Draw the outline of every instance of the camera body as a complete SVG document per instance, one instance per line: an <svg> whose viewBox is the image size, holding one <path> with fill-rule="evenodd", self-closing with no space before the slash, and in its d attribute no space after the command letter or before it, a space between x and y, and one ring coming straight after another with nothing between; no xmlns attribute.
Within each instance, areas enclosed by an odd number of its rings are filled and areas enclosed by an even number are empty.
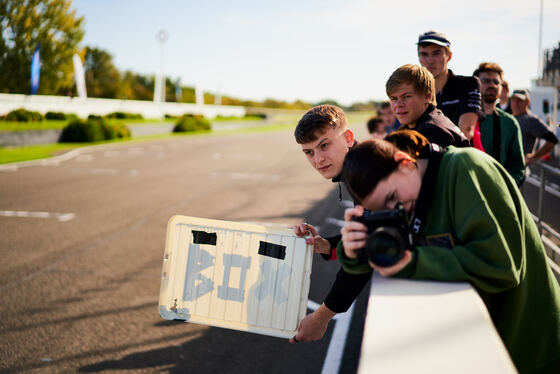
<svg viewBox="0 0 560 374"><path fill-rule="evenodd" d="M412 234L409 227L407 215L401 203L398 203L395 209L379 211L374 212L366 210L361 217L354 217L354 220L362 223L367 226L368 232L365 246L358 254L358 258L365 261L368 260L377 265L383 267L391 266L398 262L402 257L406 249L413 247L413 241Z"/></svg>

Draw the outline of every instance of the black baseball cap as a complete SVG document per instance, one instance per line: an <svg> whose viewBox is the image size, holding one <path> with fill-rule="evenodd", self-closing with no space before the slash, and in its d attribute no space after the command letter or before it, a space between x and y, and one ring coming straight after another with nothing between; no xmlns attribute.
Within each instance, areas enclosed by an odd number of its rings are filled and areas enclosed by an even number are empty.
<svg viewBox="0 0 560 374"><path fill-rule="evenodd" d="M442 33L432 30L431 30L419 35L418 41L418 45L426 43L434 44L446 47L450 47L450 42L446 35Z"/></svg>

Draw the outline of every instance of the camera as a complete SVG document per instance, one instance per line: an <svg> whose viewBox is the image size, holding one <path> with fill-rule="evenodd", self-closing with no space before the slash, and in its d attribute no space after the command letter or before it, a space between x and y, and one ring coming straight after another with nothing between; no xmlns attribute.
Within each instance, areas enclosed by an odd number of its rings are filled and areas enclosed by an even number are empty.
<svg viewBox="0 0 560 374"><path fill-rule="evenodd" d="M359 251L358 258L364 261L368 260L377 265L383 267L391 266L398 262L402 257L406 249L412 247L413 241L408 222L408 217L401 203L398 203L395 209L372 212L366 209L361 217L354 217L353 219L364 224L368 229L365 247Z"/></svg>

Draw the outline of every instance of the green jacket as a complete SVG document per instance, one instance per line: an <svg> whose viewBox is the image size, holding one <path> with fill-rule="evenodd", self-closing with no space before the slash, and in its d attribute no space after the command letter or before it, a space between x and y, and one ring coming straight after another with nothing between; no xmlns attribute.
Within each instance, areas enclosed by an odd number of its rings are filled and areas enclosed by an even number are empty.
<svg viewBox="0 0 560 374"><path fill-rule="evenodd" d="M525 160L523 150L522 136L520 126L515 117L505 112L500 109L496 109L500 122L501 137L499 158L498 160L505 168L515 180L518 185L521 182L525 173ZM480 122L481 141L486 153L492 154L494 133L493 135L494 116L490 115L486 115L485 119Z"/></svg>
<svg viewBox="0 0 560 374"><path fill-rule="evenodd" d="M505 169L489 156L474 149L449 147L441 162L432 202L426 217L420 245L413 249L412 260L396 277L424 280L453 281L468 281L474 286L487 306L490 315L511 357L520 373L560 373L560 334L560 288L547 262L545 250L532 217L516 185ZM345 257L340 245L338 258L347 272L364 272L365 266Z"/></svg>

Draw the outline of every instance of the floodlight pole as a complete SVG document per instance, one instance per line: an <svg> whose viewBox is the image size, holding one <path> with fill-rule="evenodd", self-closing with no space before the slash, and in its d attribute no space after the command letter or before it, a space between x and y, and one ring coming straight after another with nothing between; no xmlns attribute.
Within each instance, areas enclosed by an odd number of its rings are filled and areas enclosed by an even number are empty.
<svg viewBox="0 0 560 374"><path fill-rule="evenodd" d="M543 17L543 4L544 0L540 0L540 8L539 27L539 31L538 52L538 70L537 79L540 79L542 76L543 64L542 39Z"/></svg>
<svg viewBox="0 0 560 374"><path fill-rule="evenodd" d="M164 61L164 44L167 40L169 36L168 31L162 29L162 30L158 31L156 35L156 39L160 44L160 54L161 58L160 65L160 73L158 77L156 77L154 92L154 102L165 102L165 84Z"/></svg>

